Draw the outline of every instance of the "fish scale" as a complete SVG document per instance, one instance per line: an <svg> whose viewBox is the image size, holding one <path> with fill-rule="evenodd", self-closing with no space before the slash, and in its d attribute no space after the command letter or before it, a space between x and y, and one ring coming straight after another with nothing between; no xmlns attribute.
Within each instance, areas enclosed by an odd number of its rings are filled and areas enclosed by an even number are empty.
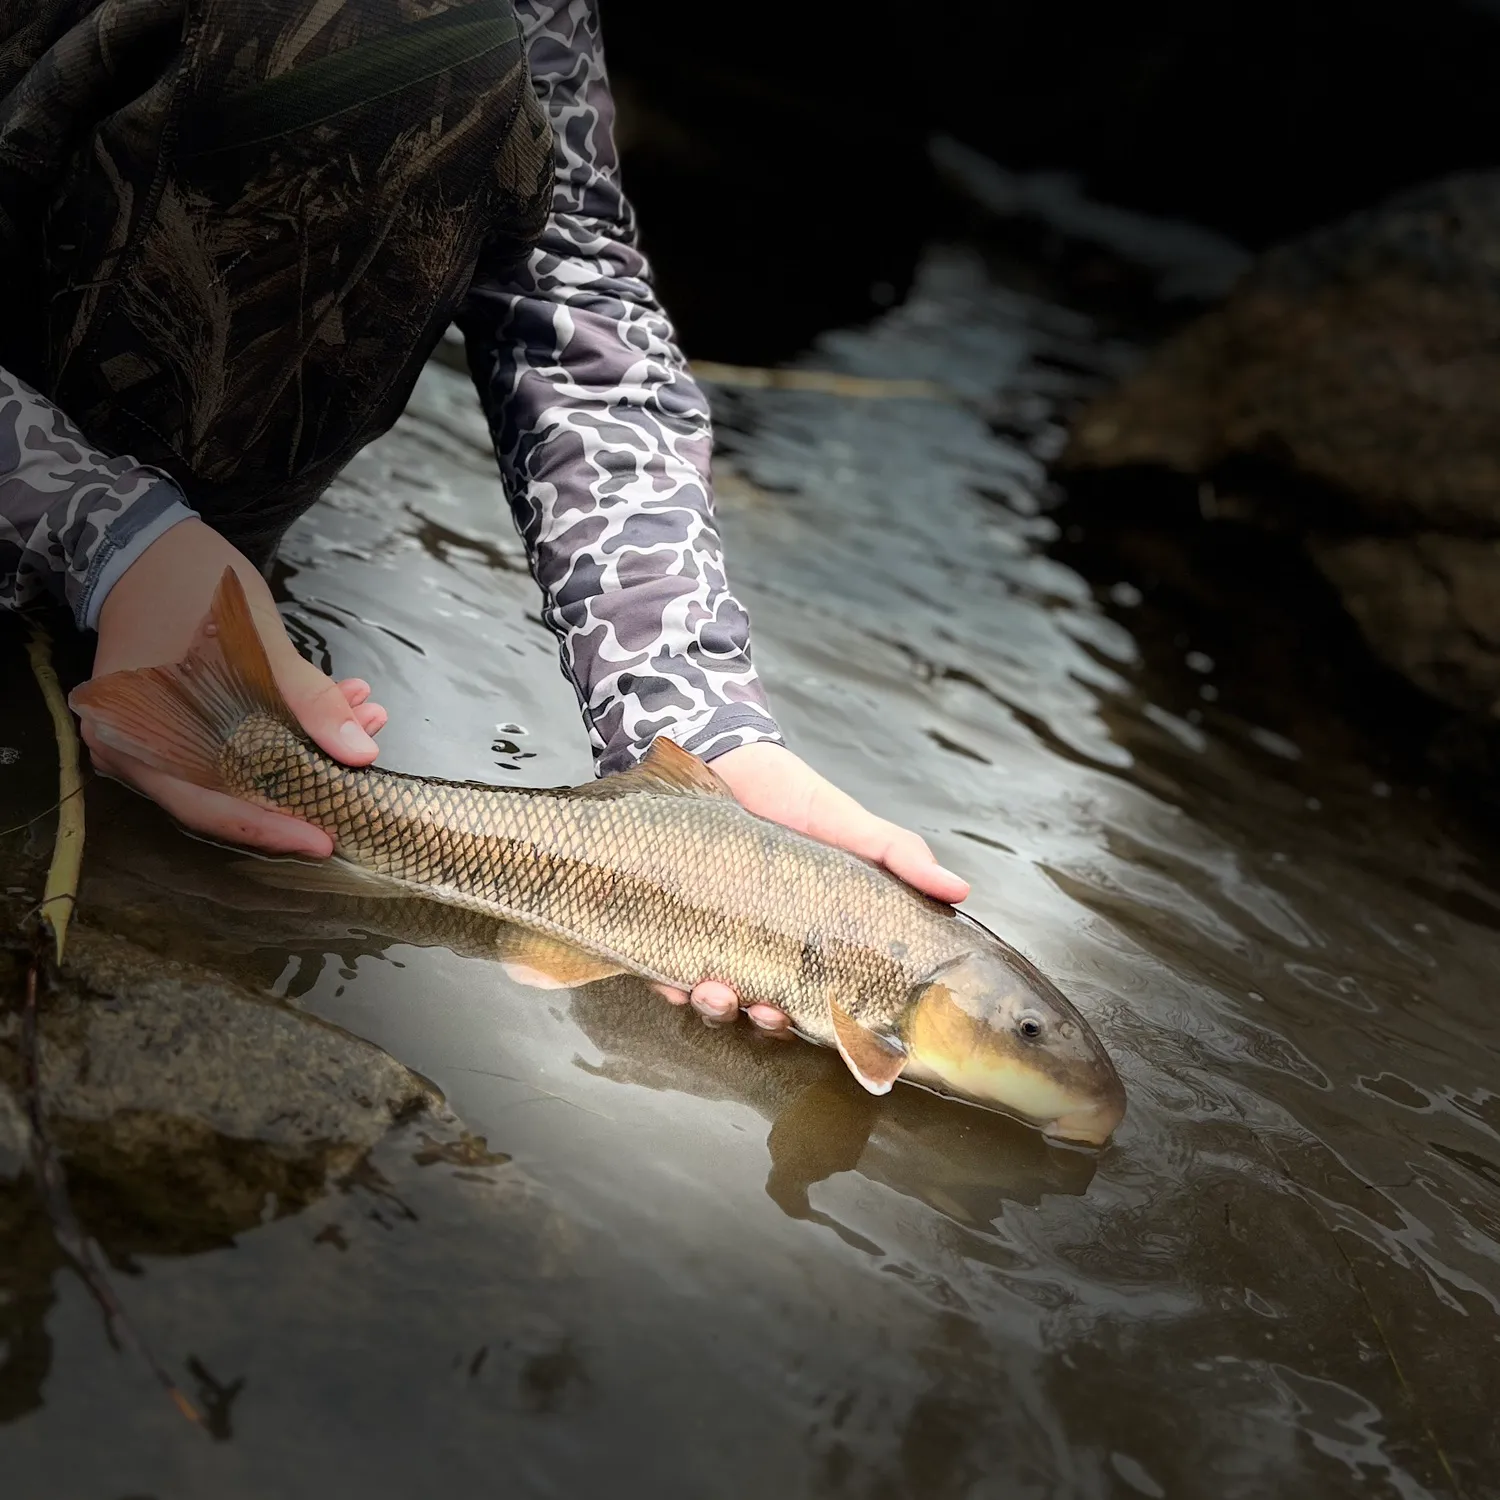
<svg viewBox="0 0 1500 1500"><path fill-rule="evenodd" d="M220 753L224 781L238 796L313 823L329 833L344 860L439 899L545 930L583 949L622 961L637 973L686 989L707 978L729 983L747 1003L777 1004L810 1034L829 1038L828 1000L834 994L857 1020L875 1026L891 1026L920 978L973 939L953 926L951 911L898 884L866 861L754 816L733 801L643 785L609 798L581 796L575 791L482 787L340 765L278 720L254 715L244 720Z"/></svg>

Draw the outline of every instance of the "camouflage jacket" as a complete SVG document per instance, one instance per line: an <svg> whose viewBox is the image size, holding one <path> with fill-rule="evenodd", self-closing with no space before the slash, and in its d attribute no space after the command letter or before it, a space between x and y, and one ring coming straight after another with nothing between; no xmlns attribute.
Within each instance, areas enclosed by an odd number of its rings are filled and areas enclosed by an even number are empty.
<svg viewBox="0 0 1500 1500"><path fill-rule="evenodd" d="M637 244L635 220L619 184L611 101L600 42L596 0L516 0L535 90L550 117L557 155L552 211L541 241L519 268L480 264L458 316L513 514L544 597L543 618L559 639L562 667L577 691L600 772L627 767L661 733L707 758L749 741L780 739L750 660L748 616L728 587L709 483L710 421L705 397L689 375ZM191 501L164 472L94 447L55 405L0 368L0 605L17 607L47 593L67 604L81 628L94 629L108 590L145 548L193 511Z"/></svg>

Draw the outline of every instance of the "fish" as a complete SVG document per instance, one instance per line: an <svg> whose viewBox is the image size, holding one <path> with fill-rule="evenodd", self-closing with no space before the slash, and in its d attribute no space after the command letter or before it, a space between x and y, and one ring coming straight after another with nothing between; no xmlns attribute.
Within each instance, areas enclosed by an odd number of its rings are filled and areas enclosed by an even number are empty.
<svg viewBox="0 0 1500 1500"><path fill-rule="evenodd" d="M636 767L576 787L534 788L445 780L337 762L310 740L281 696L239 579L227 568L187 654L176 664L109 673L75 687L68 701L99 743L185 781L311 822L333 838L333 857L282 877L305 888L384 898L419 896L511 923L501 959L533 984L573 987L624 972L687 991L706 979L728 983L743 1003L780 1006L803 1038L835 1049L864 1089L881 1096L902 1080L1022 1119L1056 1141L1101 1148L1125 1116L1125 1091L1108 1053L1081 1013L1031 962L964 912L927 897L871 861L750 813L708 764L659 736Z"/></svg>

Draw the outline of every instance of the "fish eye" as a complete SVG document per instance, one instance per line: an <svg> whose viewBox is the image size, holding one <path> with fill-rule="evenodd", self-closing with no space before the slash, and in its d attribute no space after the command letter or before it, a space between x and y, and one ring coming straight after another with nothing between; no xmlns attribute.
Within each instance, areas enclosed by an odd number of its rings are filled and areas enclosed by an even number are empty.
<svg viewBox="0 0 1500 1500"><path fill-rule="evenodd" d="M1016 1030L1025 1039L1029 1041L1036 1041L1043 1035L1044 1025L1042 1018L1034 1012L1028 1011L1020 1014L1016 1022Z"/></svg>

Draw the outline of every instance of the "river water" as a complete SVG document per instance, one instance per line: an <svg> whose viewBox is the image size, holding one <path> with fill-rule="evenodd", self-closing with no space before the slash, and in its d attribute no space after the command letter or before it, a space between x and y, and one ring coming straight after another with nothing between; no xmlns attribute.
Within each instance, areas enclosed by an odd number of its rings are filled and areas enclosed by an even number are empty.
<svg viewBox="0 0 1500 1500"><path fill-rule="evenodd" d="M508 1165L374 1163L375 1171L213 1246L133 1254L122 1294L157 1352L218 1399L217 1441L184 1424L129 1355L112 1349L84 1288L59 1271L44 1322L51 1353L25 1411L0 1430L0 1492L17 1498L517 1494L803 1497L1500 1495L1495 1413L1500 1389L1500 894L1482 842L1432 796L1325 723L1269 723L1191 632L1157 616L1143 579L1084 577L1058 560L1045 483L1060 403L1128 357L1082 315L995 282L972 249L934 246L911 299L870 330L827 335L803 365L865 378L939 381L946 397L716 385L720 509L735 583L755 617L757 657L793 746L869 806L924 833L940 860L973 880L972 913L1036 960L1090 1017L1126 1080L1130 1115L1102 1154L1048 1147L1034 1131L907 1087L872 1102L828 1052L701 1024L627 980L547 995L512 985L494 963L426 943L418 919L266 892L121 788L94 783L83 919L172 953L211 961L380 1046L439 1085L464 1122ZM431 775L558 785L590 774L584 736L502 503L484 428L464 376L434 363L398 429L365 453L289 539L277 577L289 622L316 659L373 681L390 712L382 763Z"/></svg>

